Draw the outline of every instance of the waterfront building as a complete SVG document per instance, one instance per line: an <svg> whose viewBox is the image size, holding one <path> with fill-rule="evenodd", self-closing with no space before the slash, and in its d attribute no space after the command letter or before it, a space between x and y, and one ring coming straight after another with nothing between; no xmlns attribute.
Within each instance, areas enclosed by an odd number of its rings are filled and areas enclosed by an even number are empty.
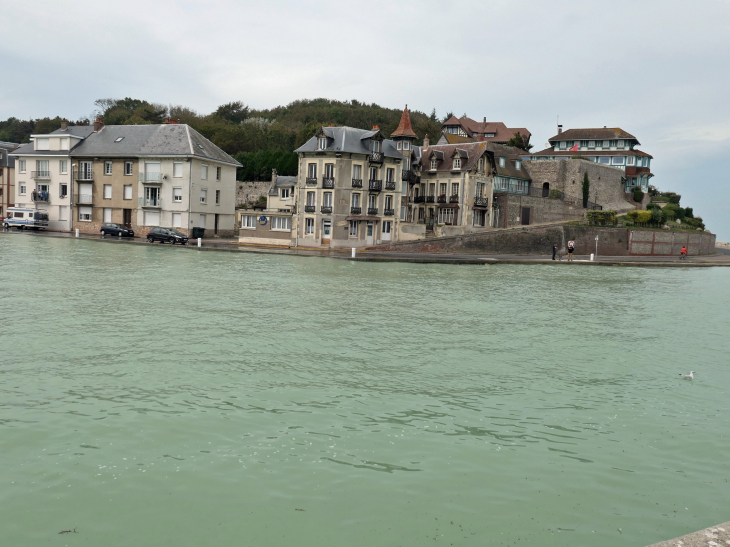
<svg viewBox="0 0 730 547"><path fill-rule="evenodd" d="M483 122L478 122L465 116L461 118L451 117L442 124L442 129L441 134L436 144L458 144L477 141L492 142L498 144L506 144L517 132L521 135L525 143L529 144L531 133L525 128L509 128L502 122L488 122L484 116Z"/></svg>
<svg viewBox="0 0 730 547"><path fill-rule="evenodd" d="M69 126L64 119L60 128L48 134L32 134L30 143L21 146L12 152L15 162L15 205L48 212L48 230L70 231L72 229L73 207L71 196L73 185L71 152L89 137L94 131L93 126Z"/></svg>
<svg viewBox="0 0 730 547"><path fill-rule="evenodd" d="M236 234L235 203L236 169L241 164L186 124L178 124L175 120L167 119L164 124L104 126L101 119L97 119L91 135L72 151L75 213L73 219L73 226L83 232L98 233L102 223L111 222L123 224L133 229L137 235L143 235L154 226L172 227L190 236L193 228L206 229L206 235L231 237Z"/></svg>
<svg viewBox="0 0 730 547"><path fill-rule="evenodd" d="M293 236L292 225L293 213L297 205L296 196L297 176L281 176L273 169L272 174L272 184L267 194L267 204L263 207L241 208L237 210L239 231L239 242L259 244L287 246L297 245Z"/></svg>
<svg viewBox="0 0 730 547"><path fill-rule="evenodd" d="M632 192L635 187L640 187L644 192L648 192L649 180L654 176L651 172L651 155L634 147L641 145L637 138L620 128L606 128L570 129L563 131L561 125L558 125L558 134L549 139L549 147L541 151L526 155L526 159L539 160L562 159L579 156L603 165L615 167L625 171L624 192Z"/></svg>
<svg viewBox="0 0 730 547"><path fill-rule="evenodd" d="M387 139L377 125L370 130L332 126L320 128L314 136L296 151L299 155L299 170L296 189L296 237L298 246L333 247L359 247L397 240L399 220L396 210L401 200L401 187L402 173L406 159L402 153L404 142L409 150L414 136L403 134L397 139ZM400 142L401 152L396 148Z"/></svg>
<svg viewBox="0 0 730 547"><path fill-rule="evenodd" d="M0 221L6 216L7 208L14 206L15 192L15 158L10 154L20 146L19 144L0 141Z"/></svg>

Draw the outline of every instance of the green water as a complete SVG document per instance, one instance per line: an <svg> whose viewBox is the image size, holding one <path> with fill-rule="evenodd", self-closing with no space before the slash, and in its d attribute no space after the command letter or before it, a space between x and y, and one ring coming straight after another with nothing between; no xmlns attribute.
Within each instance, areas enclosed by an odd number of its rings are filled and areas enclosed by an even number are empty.
<svg viewBox="0 0 730 547"><path fill-rule="evenodd" d="M729 269L692 270L523 266L456 266L366 263L317 258L204 252L0 234L0 501L3 545L341 546L643 545L730 520ZM698 371L694 382L681 381L678 372Z"/></svg>

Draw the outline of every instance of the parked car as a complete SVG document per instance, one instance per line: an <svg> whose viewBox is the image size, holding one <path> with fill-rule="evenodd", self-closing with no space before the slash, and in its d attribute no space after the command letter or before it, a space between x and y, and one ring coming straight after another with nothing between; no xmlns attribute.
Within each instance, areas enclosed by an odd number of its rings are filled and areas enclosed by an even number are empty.
<svg viewBox="0 0 730 547"><path fill-rule="evenodd" d="M123 225L114 223L103 223L100 229L100 233L102 236L107 235L127 237L134 237L134 231L130 229Z"/></svg>
<svg viewBox="0 0 730 547"><path fill-rule="evenodd" d="M168 242L172 244L179 243L185 245L188 241L188 237L180 232L176 230L168 228L154 227L147 235L147 240L150 244L157 240L161 243Z"/></svg>

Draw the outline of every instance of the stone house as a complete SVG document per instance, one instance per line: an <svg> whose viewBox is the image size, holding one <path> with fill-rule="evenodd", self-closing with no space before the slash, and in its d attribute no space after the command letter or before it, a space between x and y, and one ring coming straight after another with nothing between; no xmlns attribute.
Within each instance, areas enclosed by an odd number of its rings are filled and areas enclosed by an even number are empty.
<svg viewBox="0 0 730 547"><path fill-rule="evenodd" d="M14 206L15 192L15 157L10 154L21 145L14 143L0 141L0 220L4 219L8 207Z"/></svg>
<svg viewBox="0 0 730 547"><path fill-rule="evenodd" d="M154 226L172 227L190 236L193 228L204 228L207 236L231 237L236 233L235 203L236 181L236 169L239 163L189 126L168 119L165 124L147 125L106 126L98 119L90 136L72 151L73 168L75 213L73 217L73 227L88 233L98 233L102 223L112 222L126 225L142 236Z"/></svg>

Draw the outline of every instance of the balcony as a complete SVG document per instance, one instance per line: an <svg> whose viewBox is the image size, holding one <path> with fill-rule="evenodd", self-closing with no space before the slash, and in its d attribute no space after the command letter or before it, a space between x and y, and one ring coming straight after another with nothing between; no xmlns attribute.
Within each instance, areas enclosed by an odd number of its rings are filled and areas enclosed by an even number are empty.
<svg viewBox="0 0 730 547"><path fill-rule="evenodd" d="M322 205L324 206L321 206L320 210L322 214L332 214L333 209L332 206L326 205Z"/></svg>
<svg viewBox="0 0 730 547"><path fill-rule="evenodd" d="M405 181L411 184L415 184L417 179L416 173L414 171L410 170L403 170L402 173L402 181Z"/></svg>
<svg viewBox="0 0 730 547"><path fill-rule="evenodd" d="M415 196L413 200L414 203L424 203L425 201L425 196L421 196Z"/></svg>
<svg viewBox="0 0 730 547"><path fill-rule="evenodd" d="M50 172L49 170L46 170L42 171L32 171L31 174L31 178L37 180L50 180Z"/></svg>
<svg viewBox="0 0 730 547"><path fill-rule="evenodd" d="M352 179L352 187L355 188L362 188L362 179Z"/></svg>
<svg viewBox="0 0 730 547"><path fill-rule="evenodd" d="M31 199L33 202L46 203L50 203L50 193L47 191L43 191L35 190L31 192Z"/></svg>
<svg viewBox="0 0 730 547"><path fill-rule="evenodd" d="M396 185L395 181L386 181L385 184L385 189L389 191L395 191L396 187Z"/></svg>
<svg viewBox="0 0 730 547"><path fill-rule="evenodd" d="M152 198L138 197L138 206L145 208L161 208L162 206L160 198Z"/></svg>
<svg viewBox="0 0 730 547"><path fill-rule="evenodd" d="M449 199L449 203L458 203L459 201L459 196L457 195L452 195Z"/></svg>
<svg viewBox="0 0 730 547"><path fill-rule="evenodd" d="M74 204L84 204L89 205L93 203L93 196L90 192L89 194L74 194L73 199Z"/></svg>
<svg viewBox="0 0 730 547"><path fill-rule="evenodd" d="M482 197L475 197L474 202L474 206L483 207L487 207L488 205L488 198Z"/></svg>
<svg viewBox="0 0 730 547"><path fill-rule="evenodd" d="M378 192L382 191L382 180L370 180L369 183L369 191Z"/></svg>
<svg viewBox="0 0 730 547"><path fill-rule="evenodd" d="M384 209L384 216L394 216L394 210L392 209Z"/></svg>
<svg viewBox="0 0 730 547"><path fill-rule="evenodd" d="M74 169L74 180L79 181L93 181L93 170L90 168L84 169L78 170Z"/></svg>
<svg viewBox="0 0 730 547"><path fill-rule="evenodd" d="M435 196L431 195L429 196L425 196L425 202L428 203L434 203L435 201Z"/></svg>
<svg viewBox="0 0 730 547"><path fill-rule="evenodd" d="M315 177L307 177L305 180L306 185L312 185L316 186L317 184L317 178Z"/></svg>
<svg viewBox="0 0 730 547"><path fill-rule="evenodd" d="M305 212L308 213L315 213L316 211L316 206L314 205L305 205L304 208Z"/></svg>
<svg viewBox="0 0 730 547"><path fill-rule="evenodd" d="M437 197L437 203L446 203L446 197L445 195L441 195Z"/></svg>
<svg viewBox="0 0 730 547"><path fill-rule="evenodd" d="M334 189L335 185L335 181L334 177L324 177L323 179L323 183L322 187L325 189Z"/></svg>
<svg viewBox="0 0 730 547"><path fill-rule="evenodd" d="M355 206L351 207L351 214L354 215L360 215L362 211L361 208L362 207L353 207Z"/></svg>
<svg viewBox="0 0 730 547"><path fill-rule="evenodd" d="M382 164L384 159L384 154L381 152L371 152L369 156L369 162L372 163L378 163Z"/></svg>
<svg viewBox="0 0 730 547"><path fill-rule="evenodd" d="M378 215L378 208L376 207L369 207L367 211L367 214L370 215Z"/></svg>
<svg viewBox="0 0 730 547"><path fill-rule="evenodd" d="M156 172L152 172L148 173L138 173L138 181L144 183L158 183L156 184L162 183L163 177L162 173Z"/></svg>

